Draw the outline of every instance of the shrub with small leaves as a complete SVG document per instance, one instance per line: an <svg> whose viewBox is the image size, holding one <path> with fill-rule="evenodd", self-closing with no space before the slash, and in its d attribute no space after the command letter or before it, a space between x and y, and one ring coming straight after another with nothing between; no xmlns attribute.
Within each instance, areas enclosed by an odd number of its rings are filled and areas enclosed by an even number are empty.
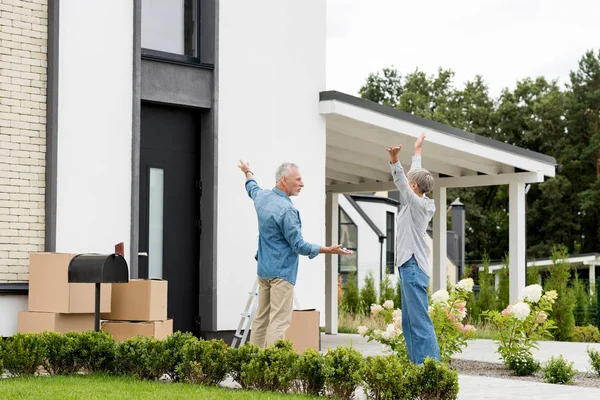
<svg viewBox="0 0 600 400"><path fill-rule="evenodd" d="M322 394L324 388L326 372L326 365L324 357L319 353L312 349L308 349L298 357L294 366L296 380L295 384L297 392L309 395L318 396Z"/></svg>
<svg viewBox="0 0 600 400"><path fill-rule="evenodd" d="M116 344L116 371L122 373L134 376L139 379L150 380L156 380L166 374L169 368L170 364L169 356L166 351L164 341L153 338L139 336L130 338Z"/></svg>
<svg viewBox="0 0 600 400"><path fill-rule="evenodd" d="M290 390L292 383L295 378L294 367L299 356L292 347L292 343L288 340L279 340L272 346L265 349L254 357L248 364L242 365L242 375L244 380L249 387L254 389L263 390L276 391L286 393Z"/></svg>
<svg viewBox="0 0 600 400"><path fill-rule="evenodd" d="M66 335L74 338L77 340L75 357L77 365L89 372L94 373L98 372L105 373L115 373L116 347L114 339L110 334L104 331L89 331L82 333L67 333Z"/></svg>
<svg viewBox="0 0 600 400"><path fill-rule="evenodd" d="M184 346L184 355L183 360L177 368L177 373L180 380L185 382L206 385L216 385L225 379L228 371L227 360L227 352L228 346L220 339L206 340L191 340L186 342Z"/></svg>
<svg viewBox="0 0 600 400"><path fill-rule="evenodd" d="M248 385L246 382L242 373L242 367L261 354L263 350L257 346L247 342L246 344L237 348L229 348L226 355L226 360L227 370L235 382L237 382L242 388L247 389Z"/></svg>
<svg viewBox="0 0 600 400"><path fill-rule="evenodd" d="M327 367L326 388L334 395L343 398L351 398L358 385L362 382L363 360L361 353L355 349L350 347L338 347L328 351L325 357Z"/></svg>
<svg viewBox="0 0 600 400"><path fill-rule="evenodd" d="M587 353L590 359L590 364L593 370L600 378L600 353L598 350L591 348L587 347Z"/></svg>
<svg viewBox="0 0 600 400"><path fill-rule="evenodd" d="M168 356L169 362L169 366L167 372L166 372L172 381L177 381L178 377L176 367L183 362L185 353L184 348L187 342L199 340L190 333L182 333L180 330L165 338L165 350Z"/></svg>
<svg viewBox="0 0 600 400"><path fill-rule="evenodd" d="M568 362L561 354L558 358L554 357L551 357L543 369L543 378L547 383L560 384L567 384L571 383L573 378L576 376L577 372L573 367L574 362Z"/></svg>
<svg viewBox="0 0 600 400"><path fill-rule="evenodd" d="M541 369L541 364L533 358L533 356L528 352L525 351L517 353L511 353L505 358L506 366L517 376L527 376L533 374Z"/></svg>
<svg viewBox="0 0 600 400"><path fill-rule="evenodd" d="M576 326L574 329L572 339L573 342L581 342L596 343L600 343L600 331L597 327L592 325L582 327Z"/></svg>
<svg viewBox="0 0 600 400"><path fill-rule="evenodd" d="M3 359L4 355L3 344L3 339L4 338L0 337L0 379L4 372L4 368Z"/></svg>
<svg viewBox="0 0 600 400"><path fill-rule="evenodd" d="M413 393L414 398L422 400L452 400L457 399L459 389L458 380L458 373L450 368L444 363L440 363L432 359L426 358L423 365L411 365L404 382L404 384L409 393Z"/></svg>
<svg viewBox="0 0 600 400"><path fill-rule="evenodd" d="M363 388L370 399L379 400L394 400L413 399L412 394L408 389L404 381L404 376L407 370L408 364L395 355L367 357L364 363L364 367Z"/></svg>
<svg viewBox="0 0 600 400"><path fill-rule="evenodd" d="M44 363L44 368L50 375L69 375L77 372L78 368L76 361L77 347L78 341L72 336L62 335L55 332L45 332L41 335L47 350L46 359Z"/></svg>
<svg viewBox="0 0 600 400"><path fill-rule="evenodd" d="M11 374L17 376L30 375L34 375L43 364L46 357L46 348L45 343L40 334L24 334L18 333L2 341L4 368Z"/></svg>

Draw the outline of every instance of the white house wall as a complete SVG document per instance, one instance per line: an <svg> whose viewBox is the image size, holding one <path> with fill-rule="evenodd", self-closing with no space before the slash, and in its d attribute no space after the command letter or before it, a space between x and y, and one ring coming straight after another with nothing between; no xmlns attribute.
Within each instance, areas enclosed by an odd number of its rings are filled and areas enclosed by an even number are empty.
<svg viewBox="0 0 600 400"><path fill-rule="evenodd" d="M300 196L292 199L301 213L304 240L322 244L325 240L325 120L319 113L319 92L325 89L325 1L268 0L260 2L224 1L219 4L216 78L218 91L215 106L218 117L217 135L218 139L217 291L217 330L231 330L236 328L250 289L256 277L257 224L254 208L244 189L244 179L236 164L240 158L247 159L262 188L271 188L275 185L274 173L279 164L288 161L299 164L305 185ZM325 257L321 255L311 261L301 256L296 292L301 308L318 308L324 323L325 295Z"/></svg>
<svg viewBox="0 0 600 400"><path fill-rule="evenodd" d="M133 27L133 7L131 2L119 0L61 0L59 14L58 124L57 163L56 252L113 252L115 243L126 242L125 255L129 255L131 199L132 89Z"/></svg>

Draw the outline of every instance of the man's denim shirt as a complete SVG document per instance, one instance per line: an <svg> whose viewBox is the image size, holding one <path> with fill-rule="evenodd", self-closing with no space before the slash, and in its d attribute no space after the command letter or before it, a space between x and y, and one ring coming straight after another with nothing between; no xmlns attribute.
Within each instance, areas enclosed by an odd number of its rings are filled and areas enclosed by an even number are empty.
<svg viewBox="0 0 600 400"><path fill-rule="evenodd" d="M260 188L254 178L246 180L245 186L249 196L253 199L258 218L259 237L258 250L258 276L264 279L281 278L295 285L297 276L299 259L298 255L305 255L312 259L320 253L320 245L304 242L301 231L301 222L299 213L288 196L282 191L276 187L271 190Z"/></svg>

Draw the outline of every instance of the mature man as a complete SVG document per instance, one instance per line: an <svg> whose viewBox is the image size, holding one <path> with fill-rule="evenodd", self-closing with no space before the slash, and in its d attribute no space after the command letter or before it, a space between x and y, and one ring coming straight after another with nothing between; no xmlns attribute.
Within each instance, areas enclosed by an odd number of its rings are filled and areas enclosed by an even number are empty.
<svg viewBox="0 0 600 400"><path fill-rule="evenodd" d="M259 187L247 162L240 160L239 167L246 177L245 187L249 196L253 199L258 219L259 234L258 255L258 280L259 286L258 307L251 329L251 343L261 347L266 347L285 337L285 332L291 323L293 300L293 292L298 270L299 255L308 256L311 260L320 253L335 254L350 254L354 252L344 249L339 245L324 247L304 241L302 236L300 215L289 197L299 194L304 185L298 167L292 163L282 163L276 171L276 187L270 190Z"/></svg>
<svg viewBox="0 0 600 400"><path fill-rule="evenodd" d="M422 145L426 135L421 134L414 146L415 150L410 171L406 176L399 160L399 154L403 145L388 148L393 179L400 196L400 207L397 217L396 249L395 264L398 268L401 281L402 313L402 327L408 350L410 361L417 364L422 364L425 358L429 357L439 361L440 357L439 349L434 328L428 313L428 290L431 272L431 268L429 264L429 248L426 238L426 231L428 224L435 212L434 201L426 196L433 188L434 180L430 172L421 167L421 159Z"/></svg>

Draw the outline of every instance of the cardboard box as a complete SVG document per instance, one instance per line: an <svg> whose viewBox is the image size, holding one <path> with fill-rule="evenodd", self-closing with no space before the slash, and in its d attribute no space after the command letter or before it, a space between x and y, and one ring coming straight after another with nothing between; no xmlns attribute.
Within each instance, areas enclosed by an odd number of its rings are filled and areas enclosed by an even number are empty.
<svg viewBox="0 0 600 400"><path fill-rule="evenodd" d="M292 315L292 319L290 327L286 331L285 337L293 343L293 347L298 353L302 353L307 349L312 349L316 351L320 351L320 312L313 309L311 310L293 310Z"/></svg>
<svg viewBox="0 0 600 400"><path fill-rule="evenodd" d="M102 330L110 333L114 337L115 341L122 341L128 338L140 335L148 337L152 337L158 339L165 339L173 333L173 319L169 319L164 321L141 322L123 321L105 321L102 325Z"/></svg>
<svg viewBox="0 0 600 400"><path fill-rule="evenodd" d="M167 319L167 281L158 279L143 280L139 279L135 279L125 283L116 283L112 284L111 307L110 313L102 313L102 319L116 321L163 321Z"/></svg>
<svg viewBox="0 0 600 400"><path fill-rule="evenodd" d="M47 331L57 332L62 334L67 333L72 331L77 332L82 332L89 331L94 329L94 314L67 314L38 312L19 312L18 317L18 333L41 333Z"/></svg>
<svg viewBox="0 0 600 400"><path fill-rule="evenodd" d="M30 257L29 278L28 310L34 312L43 312L72 314L81 313L95 313L95 283L68 283L68 270L69 262L77 254L57 253L31 253ZM101 284L101 291L100 312L111 312L111 284Z"/></svg>

